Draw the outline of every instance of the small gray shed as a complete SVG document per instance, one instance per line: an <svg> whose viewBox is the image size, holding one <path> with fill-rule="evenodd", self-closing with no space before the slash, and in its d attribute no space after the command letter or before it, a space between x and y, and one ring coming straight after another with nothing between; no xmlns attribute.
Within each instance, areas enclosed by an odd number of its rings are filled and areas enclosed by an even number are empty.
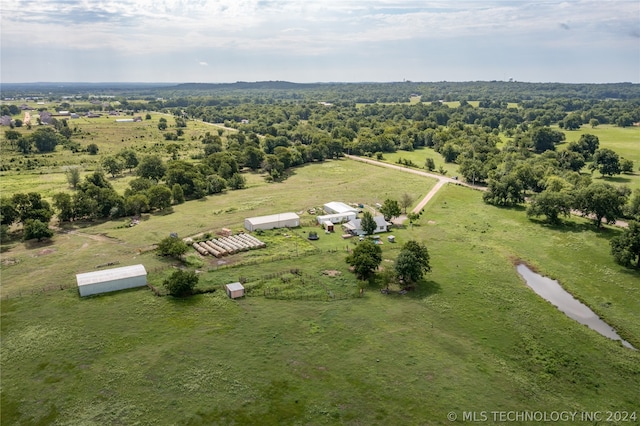
<svg viewBox="0 0 640 426"><path fill-rule="evenodd" d="M76 275L77 283L80 296L86 296L132 288L144 286L147 284L147 272L142 264L109 269L79 274Z"/></svg>
<svg viewBox="0 0 640 426"><path fill-rule="evenodd" d="M244 289L243 285L239 282L234 282L236 283L231 283L226 285L225 288L227 293L229 297L233 299L241 297L245 296L244 295Z"/></svg>

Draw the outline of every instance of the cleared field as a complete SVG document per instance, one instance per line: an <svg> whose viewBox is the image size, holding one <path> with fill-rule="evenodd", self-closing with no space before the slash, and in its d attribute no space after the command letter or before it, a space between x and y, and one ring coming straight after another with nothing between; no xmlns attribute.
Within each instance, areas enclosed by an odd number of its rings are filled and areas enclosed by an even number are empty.
<svg viewBox="0 0 640 426"><path fill-rule="evenodd" d="M427 206L418 226L393 230L399 244L383 244L384 267L398 254L397 246L410 238L424 241L430 249L433 271L417 290L404 296L379 294L377 281L368 285L362 298L357 297L358 283L343 262L348 244L337 235L322 235L316 243L304 239L309 226L296 231L273 231L262 236L272 247L249 252L267 258L281 252L292 258L237 266L210 264L201 275L201 286L214 289L244 276L250 283L293 268L353 297L332 302L271 299L258 294L231 302L221 290L187 299L158 298L145 288L81 300L74 289L2 300L2 423L121 424L431 424L449 424L449 412L514 410L551 411L640 411L640 355L574 322L524 286L513 266L514 259L524 259L542 273L555 278L609 322L634 346L640 347L638 274L618 267L609 255L607 240L620 231L607 227L598 233L588 222L575 217L566 228L552 228L528 220L520 209L500 209L483 204L479 192L446 185ZM238 228L244 215L304 209L331 199L373 203L404 190L417 197L433 183L408 174L343 160L301 167L286 182L269 185L257 182L249 189L177 206L172 214L150 217L134 228L118 229L110 221L82 231L90 234L105 233L117 242L97 241L72 234L66 247L60 234L53 239L56 252L33 258L43 247L16 246L2 255L20 257L21 263L2 267L2 285L27 286L39 278L32 269L44 269L55 282L72 279L67 262L81 269L122 256L132 263L167 266L152 253L137 255L134 251L177 230L181 236L227 227ZM150 280L158 285L170 269L151 271ZM336 278L325 277L326 269L341 272ZM64 247L75 251L63 257Z"/></svg>
<svg viewBox="0 0 640 426"><path fill-rule="evenodd" d="M64 229L80 231L84 234L107 235L108 239L92 240L90 236L78 239L74 246L90 248L79 253L74 250L61 248L44 256L36 256L37 252L48 247L35 242L19 243L3 253L3 257L15 258L20 262L20 266L2 269L3 291L41 286L41 277L46 276L46 284L68 282L76 272L89 270L98 264L116 261L134 263L139 250L144 250L174 232L183 237L209 232L215 233L225 226L234 230L243 229L244 218L289 211L302 212L311 207L320 207L328 201L336 200L369 204L381 203L387 198L397 198L406 191L418 202L433 186L435 181L419 176L410 176L380 167L370 167L364 164L344 159L303 166L292 170L292 176L282 183L266 183L260 174L247 174L247 188L177 205L168 211L144 216L138 226L128 227L128 218L89 224L67 224ZM67 233L53 238L53 247L67 240ZM112 251L105 246L110 240L120 244L121 250ZM304 221L314 221L315 217L308 216ZM60 269L55 266L65 264L68 268ZM97 257L108 260L97 261ZM86 229L76 229L81 225Z"/></svg>
<svg viewBox="0 0 640 426"><path fill-rule="evenodd" d="M631 159L634 163L634 173L617 175L612 177L601 177L598 172L593 173L594 178L608 182L613 184L626 185L633 189L640 189L640 127L634 126L623 128L610 125L603 125L592 128L583 124L581 129L574 131L564 131L566 138L566 142L577 141L582 134L592 134L598 137L601 148L608 148L614 151L622 158ZM564 149L562 144L558 149Z"/></svg>
<svg viewBox="0 0 640 426"><path fill-rule="evenodd" d="M130 116L103 116L99 118L83 118L69 120L69 127L77 130L71 141L79 142L83 150L90 144L95 144L99 147L98 155L91 155L86 152L74 153L59 145L53 153L23 155L9 145L5 138L4 132L0 132L0 145L3 151L0 164L11 169L1 172L3 195L10 195L17 192L39 192L48 199L56 192L68 190L66 183L65 170L71 166L77 166L84 172L90 172L100 167L100 162L105 155L114 155L124 149L134 149L139 157L149 154L157 154L167 159L171 157L167 151L167 145L174 143L181 146L179 158L186 159L193 155L202 153L204 146L199 139L207 132L217 134L218 128L199 121L188 121L182 137L177 141L166 141L163 135L167 132L176 133L175 122L172 116L158 113L151 113L152 119L139 122L114 123L116 119L131 118ZM126 170L121 176L111 180L115 189L122 193L133 176ZM165 118L169 127L164 131L160 131L157 126L161 117ZM33 132L24 127L16 130L26 135ZM227 132L223 130L223 141ZM137 114L144 118L146 113Z"/></svg>

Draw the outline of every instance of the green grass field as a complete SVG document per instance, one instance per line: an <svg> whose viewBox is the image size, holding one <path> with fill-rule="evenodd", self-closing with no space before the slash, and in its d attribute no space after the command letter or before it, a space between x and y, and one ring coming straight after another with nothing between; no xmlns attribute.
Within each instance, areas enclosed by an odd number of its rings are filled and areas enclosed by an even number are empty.
<svg viewBox="0 0 640 426"><path fill-rule="evenodd" d="M125 228L122 222L107 222L55 236L51 244L16 243L3 249L1 308L2 424L450 424L446 415L454 411L461 419L464 411L624 411L640 413L640 354L579 325L528 289L516 272L513 263L521 258L542 273L557 279L636 347L640 347L640 290L638 273L617 267L609 253L608 240L620 231L610 226L598 231L584 219L572 218L565 227L554 228L527 219L522 209L501 209L483 204L480 192L446 185L427 206L417 226L393 230L399 243L383 245L383 266L391 266L401 244L410 239L423 240L430 250L433 270L417 290L406 295L380 295L381 282L370 282L362 298L358 297L358 283L345 264L346 249L354 242L322 233L316 243L304 239L310 227L289 231L270 231L263 236L270 246L219 262L206 258L199 286L219 290L183 300L156 296L146 288L80 300L75 289L37 293L40 284L74 284L74 275L108 262L145 263L151 283L159 285L173 263L144 250L171 232L184 236L226 228L239 229L244 217L283 211L301 211L331 200L372 204L406 191L418 200L434 185L430 179L342 159L300 167L283 183L269 184L254 175L248 189L176 206L170 214L148 216L137 227ZM220 286L242 277L255 288L246 299L228 300ZM319 287L346 297L316 301ZM306 281L277 278L295 267ZM265 296L265 288L281 287L281 300ZM335 278L322 274L328 269L340 272Z"/></svg>
<svg viewBox="0 0 640 426"><path fill-rule="evenodd" d="M566 138L566 142L577 141L582 134L593 134L599 138L600 148L608 148L614 151L622 158L628 159L634 161L634 174L622 174L611 177L602 177L597 171L593 175L594 178L617 185L626 185L633 189L640 189L640 127L635 126L624 128L608 125L602 125L594 128L584 125L581 129L574 131L564 131ZM558 149L563 149L561 145Z"/></svg>
<svg viewBox="0 0 640 426"><path fill-rule="evenodd" d="M62 146L57 146L53 153L23 155L9 145L5 138L4 132L0 132L0 146L4 152L0 159L0 164L11 168L0 173L3 183L3 195L10 195L17 192L39 191L45 198L49 198L56 192L67 190L65 171L69 166L78 166L84 172L90 172L101 166L100 162L105 155L114 155L124 149L135 149L139 158L148 154L158 154L166 160L171 158L165 147L172 142L181 146L180 159L188 159L193 155L201 153L204 146L199 139L207 132L217 134L219 127L198 121L188 121L182 137L177 141L165 141L164 132L175 133L175 119L168 114L151 113L152 119L133 123L115 123L115 119L132 118L128 116L111 116L105 115L99 118L89 118L69 119L70 129L77 129L77 134L71 139L80 143L83 149L94 142L99 148L98 155L91 155L86 152L73 153ZM135 177L126 170L123 174L111 181L115 189L121 193L127 188L129 180ZM163 131L157 128L160 117L166 118L169 128ZM33 132L38 126L34 126L31 131L24 127L15 130L27 135ZM228 131L224 130L222 135L224 140ZM144 118L146 113L139 114Z"/></svg>

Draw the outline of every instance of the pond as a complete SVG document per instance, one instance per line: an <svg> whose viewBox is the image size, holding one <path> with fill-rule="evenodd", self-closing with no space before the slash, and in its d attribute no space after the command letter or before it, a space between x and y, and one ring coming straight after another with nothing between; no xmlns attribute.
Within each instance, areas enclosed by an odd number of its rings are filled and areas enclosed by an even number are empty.
<svg viewBox="0 0 640 426"><path fill-rule="evenodd" d="M604 336L614 340L620 340L625 347L635 349L631 344L621 338L614 329L602 320L587 306L576 299L569 293L562 288L558 281L545 277L534 272L524 264L517 264L517 272L524 278L528 286L534 290L537 294L554 305L561 311L571 318L583 324L596 331Z"/></svg>

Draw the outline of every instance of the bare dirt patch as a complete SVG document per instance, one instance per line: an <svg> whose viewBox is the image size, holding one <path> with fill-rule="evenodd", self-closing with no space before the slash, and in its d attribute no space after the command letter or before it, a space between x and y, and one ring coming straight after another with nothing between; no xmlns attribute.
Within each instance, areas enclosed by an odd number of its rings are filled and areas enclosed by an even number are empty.
<svg viewBox="0 0 640 426"><path fill-rule="evenodd" d="M322 271L322 274L331 277L335 277L341 275L341 272L336 270L326 270Z"/></svg>

